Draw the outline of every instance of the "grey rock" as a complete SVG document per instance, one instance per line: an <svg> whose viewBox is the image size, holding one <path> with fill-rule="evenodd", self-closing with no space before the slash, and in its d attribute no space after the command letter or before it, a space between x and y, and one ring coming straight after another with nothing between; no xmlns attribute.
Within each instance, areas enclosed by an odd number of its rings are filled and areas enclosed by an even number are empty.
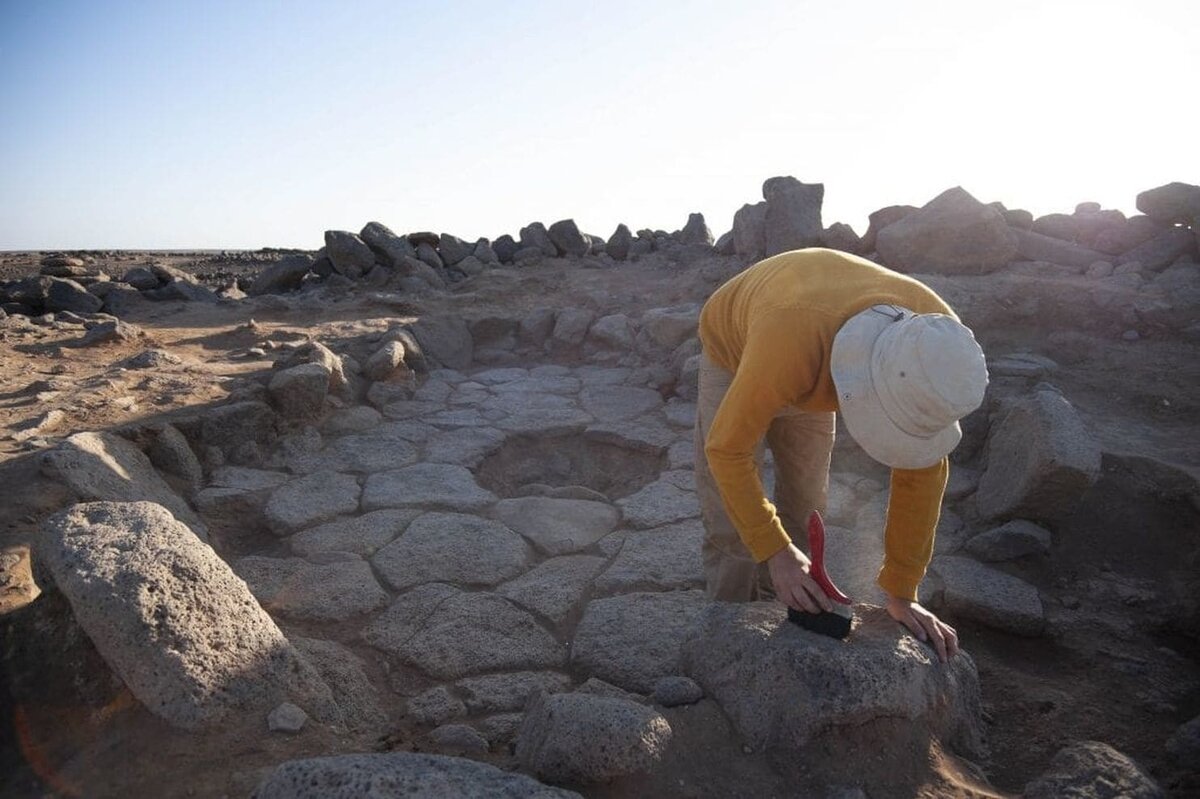
<svg viewBox="0 0 1200 799"><path fill-rule="evenodd" d="M465 369L470 366L473 356L473 342L468 326L463 319L455 315L424 316L412 326L412 332L425 356L432 364L453 369Z"/></svg>
<svg viewBox="0 0 1200 799"><path fill-rule="evenodd" d="M298 473L310 473L315 471L362 472L372 472L382 469L390 469L414 463L418 458L417 449L405 436L407 432L387 424L371 431L340 436L333 439L320 451L303 453L289 460L288 466Z"/></svg>
<svg viewBox="0 0 1200 799"><path fill-rule="evenodd" d="M633 349L634 340L632 324L628 316L619 313L605 316L598 319L592 324L588 332L587 340L599 348L627 352Z"/></svg>
<svg viewBox="0 0 1200 799"><path fill-rule="evenodd" d="M1084 269L1106 257L1103 253L1033 231L1014 229L1013 233L1018 241L1017 254L1031 261L1041 261Z"/></svg>
<svg viewBox="0 0 1200 799"><path fill-rule="evenodd" d="M578 605L595 575L604 567L605 559L599 556L587 555L571 555L548 559L520 577L499 587L496 592L521 606L557 623L561 623Z"/></svg>
<svg viewBox="0 0 1200 799"><path fill-rule="evenodd" d="M648 529L699 516L700 512L699 505L694 489L694 479L691 472L681 470L667 473L635 493L618 501L627 524L638 529Z"/></svg>
<svg viewBox="0 0 1200 799"><path fill-rule="evenodd" d="M360 488L356 479L351 475L325 471L319 471L293 480L274 490L263 512L269 528L278 535L284 535L332 519L337 516L354 513L359 509Z"/></svg>
<svg viewBox="0 0 1200 799"><path fill-rule="evenodd" d="M1168 740L1166 746L1167 752L1183 767L1193 767L1200 762L1200 715L1177 728L1177 729Z"/></svg>
<svg viewBox="0 0 1200 799"><path fill-rule="evenodd" d="M234 565L235 572L245 580L253 594L269 612L292 619L318 621L343 621L377 609L387 604L389 597L379 585L366 561L358 559L319 564L296 558L283 559L257 556L240 558Z"/></svg>
<svg viewBox="0 0 1200 799"><path fill-rule="evenodd" d="M766 180L763 186L763 194L766 204L763 233L766 256L820 244L823 230L821 215L824 191L824 184L804 184L792 177L774 177Z"/></svg>
<svg viewBox="0 0 1200 799"><path fill-rule="evenodd" d="M1049 531L1031 522L1023 520L1013 520L1001 526L982 533L968 540L965 546L965 550L983 562L1005 561L1030 555L1049 555L1052 539Z"/></svg>
<svg viewBox="0 0 1200 799"><path fill-rule="evenodd" d="M547 349L552 353L563 352L579 345L583 342L595 316L591 311L580 308L564 308L557 312L553 329L547 342Z"/></svg>
<svg viewBox="0 0 1200 799"><path fill-rule="evenodd" d="M605 247L605 252L616 260L626 260L629 256L633 238L631 231L625 224L618 224L617 228L607 241Z"/></svg>
<svg viewBox="0 0 1200 799"><path fill-rule="evenodd" d="M427 739L434 745L444 749L455 750L463 753L478 754L485 754L489 749L489 744L486 738L468 724L447 724L430 731Z"/></svg>
<svg viewBox="0 0 1200 799"><path fill-rule="evenodd" d="M530 615L499 596L486 593L467 593L443 584L426 584L405 593L364 630L363 637L367 642L389 654L400 663L413 666L438 679L453 680L489 672L557 668L564 664L566 656L563 646Z"/></svg>
<svg viewBox="0 0 1200 799"><path fill-rule="evenodd" d="M383 698L367 676L364 669L364 661L348 648L334 641L310 639L292 635L288 637L292 644L312 665L331 690L335 704L342 710L346 726L355 732L376 732L389 723Z"/></svg>
<svg viewBox="0 0 1200 799"><path fill-rule="evenodd" d="M216 303L219 299L215 293L210 289L197 283L193 277L187 275L187 279L172 279L157 289L145 292L145 296L157 300L177 300L191 302L197 302Z"/></svg>
<svg viewBox="0 0 1200 799"><path fill-rule="evenodd" d="M382 578L393 588L399 591L429 582L446 582L461 585L491 586L520 574L526 567L532 555L530 548L520 536L498 522L458 513L427 513L412 522L403 535L378 551L372 561Z"/></svg>
<svg viewBox="0 0 1200 799"><path fill-rule="evenodd" d="M273 732L282 732L288 734L297 734L302 730L309 716L300 708L293 704L285 702L280 704L269 713L267 718L269 730Z"/></svg>
<svg viewBox="0 0 1200 799"><path fill-rule="evenodd" d="M295 533L289 540L292 550L301 556L310 557L329 552L346 552L369 557L399 536L422 511L413 509L385 509L351 518L333 521Z"/></svg>
<svg viewBox="0 0 1200 799"><path fill-rule="evenodd" d="M513 260L513 256L519 247L511 235L505 234L496 239L493 243L492 247L499 261L503 263L509 263Z"/></svg>
<svg viewBox="0 0 1200 799"><path fill-rule="evenodd" d="M660 678L655 685L653 693L653 701L665 707L672 707L693 704L703 698L704 694L703 688L693 680L683 676L674 675Z"/></svg>
<svg viewBox="0 0 1200 799"><path fill-rule="evenodd" d="M1068 401L1055 391L1044 388L1035 392L1032 398L1016 403L992 430L988 439L987 465L975 494L978 510L986 518L1018 516L1035 520L1052 520L1067 515L1099 477L1100 463L1099 445Z"/></svg>
<svg viewBox="0 0 1200 799"><path fill-rule="evenodd" d="M44 307L47 312L66 311L81 313L94 313L100 311L103 301L98 297L88 292L86 288L73 280L61 278L50 278L44 302Z"/></svg>
<svg viewBox="0 0 1200 799"><path fill-rule="evenodd" d="M301 287L304 277L311 271L314 261L311 256L300 254L287 256L267 267L255 277L247 291L250 296L255 296L293 291Z"/></svg>
<svg viewBox="0 0 1200 799"><path fill-rule="evenodd" d="M608 568L595 580L595 593L599 596L640 591L663 591L705 587L700 552L704 534L703 524L698 520L678 524L628 535L619 553Z"/></svg>
<svg viewBox="0 0 1200 799"><path fill-rule="evenodd" d="M551 334L554 328L556 316L555 311L549 308L536 308L520 320L518 331L518 341L540 347Z"/></svg>
<svg viewBox="0 0 1200 799"><path fill-rule="evenodd" d="M454 265L454 269L469 277L477 275L483 272L486 268L485 263L471 254Z"/></svg>
<svg viewBox="0 0 1200 799"><path fill-rule="evenodd" d="M148 349L128 358L123 364L126 368L135 369L165 369L171 366L182 364L183 359L163 349Z"/></svg>
<svg viewBox="0 0 1200 799"><path fill-rule="evenodd" d="M159 287L160 283L159 278L149 269L145 267L133 267L125 272L121 279L121 281L140 291L155 289Z"/></svg>
<svg viewBox="0 0 1200 799"><path fill-rule="evenodd" d="M967 558L955 556L936 557L931 567L942 580L945 606L954 614L992 627L1019 635L1035 637L1041 635L1045 628L1044 610L1036 587L1022 580Z"/></svg>
<svg viewBox="0 0 1200 799"><path fill-rule="evenodd" d="M547 231L547 235L560 254L581 257L588 254L590 247L589 243L580 231L573 219L565 219L552 224Z"/></svg>
<svg viewBox="0 0 1200 799"><path fill-rule="evenodd" d="M700 591L678 591L665 593L637 593L596 600L589 603L577 628L572 651L572 663L578 669L629 690L649 693L660 677L681 673L680 649L695 633L710 603Z"/></svg>
<svg viewBox="0 0 1200 799"><path fill-rule="evenodd" d="M619 385L598 385L584 388L579 397L583 408L600 422L612 422L629 420L659 409L663 404L662 396L658 392L651 389Z"/></svg>
<svg viewBox="0 0 1200 799"><path fill-rule="evenodd" d="M861 250L864 254L870 254L876 250L877 238L879 231L899 221L918 210L915 206L900 205L884 207L870 214L868 218L868 228L862 239Z"/></svg>
<svg viewBox="0 0 1200 799"><path fill-rule="evenodd" d="M444 268L444 264L434 245L423 241L416 245L416 259L429 267L436 272L440 273Z"/></svg>
<svg viewBox="0 0 1200 799"><path fill-rule="evenodd" d="M326 346L316 341L310 341L295 349L284 358L276 362L274 369L282 371L301 364L320 364L328 370L330 391L350 400L354 395L353 372L347 369L347 362Z"/></svg>
<svg viewBox="0 0 1200 799"><path fill-rule="evenodd" d="M347 231L328 230L324 235L326 255L331 262L335 271L352 280L357 280L373 268L375 261L374 252L356 235Z"/></svg>
<svg viewBox="0 0 1200 799"><path fill-rule="evenodd" d="M464 698L466 711L471 714L492 713L523 710L531 696L541 693L559 693L569 690L572 682L567 675L552 671L535 671L488 675L464 679L455 684L455 688Z"/></svg>
<svg viewBox="0 0 1200 799"><path fill-rule="evenodd" d="M549 781L575 784L604 782L627 775L647 771L662 758L672 736L672 730L666 719L652 708L625 700L581 694L556 694L539 697L529 708L517 736L516 753L522 767Z"/></svg>
<svg viewBox="0 0 1200 799"><path fill-rule="evenodd" d="M443 263L447 267L456 265L472 254L472 246L457 237L443 232L440 237L437 249Z"/></svg>
<svg viewBox="0 0 1200 799"><path fill-rule="evenodd" d="M436 755L394 752L385 754L342 755L284 762L263 779L253 794L254 799L384 799L402 796L414 799L441 799L450 796L460 799L582 799L576 793L546 786L527 776L503 771L497 767L465 759Z"/></svg>
<svg viewBox="0 0 1200 799"><path fill-rule="evenodd" d="M767 205L764 201L753 205L745 204L735 213L732 230L734 251L739 255L756 259L762 257L765 253L766 248L764 232L766 217Z"/></svg>
<svg viewBox="0 0 1200 799"><path fill-rule="evenodd" d="M955 274L981 274L997 270L1012 260L1017 251L1017 236L1007 225L1002 214L995 209L982 204L959 186L942 193L916 212L907 215L879 231L876 242L877 251L883 264L903 272Z"/></svg>
<svg viewBox="0 0 1200 799"><path fill-rule="evenodd" d="M514 530L527 538L541 550L551 556L575 553L588 548L615 529L620 519L620 512L608 503L584 500L541 497L522 497L498 501L494 509L495 517Z"/></svg>
<svg viewBox="0 0 1200 799"><path fill-rule="evenodd" d="M540 248L534 247L522 247L515 252L511 261L516 265L523 264L535 263L546 255Z"/></svg>
<svg viewBox="0 0 1200 799"><path fill-rule="evenodd" d="M382 415L372 407L361 405L334 410L324 421L322 427L322 432L334 436L350 433L363 432L379 426L382 421Z"/></svg>
<svg viewBox="0 0 1200 799"><path fill-rule="evenodd" d="M476 242L472 250L472 255L481 262L488 265L494 265L499 263L500 259L488 239L484 238L480 238Z"/></svg>
<svg viewBox="0 0 1200 799"><path fill-rule="evenodd" d="M852 227L844 223L837 222L824 230L822 234L822 245L828 248L850 253L855 253L859 252L863 242Z"/></svg>
<svg viewBox="0 0 1200 799"><path fill-rule="evenodd" d="M469 511L480 510L494 503L497 498L476 483L470 471L460 466L449 464L423 463L396 470L370 475L367 479L362 498L363 511L369 511L392 507L415 507Z"/></svg>
<svg viewBox="0 0 1200 799"><path fill-rule="evenodd" d="M937 662L936 655L891 620L883 609L859 605L851 645L803 629L786 621L785 609L777 603L717 603L704 618L699 631L685 646L687 671L718 704L750 747L793 753L846 729L861 734L875 727L890 740L900 740L906 732L933 734L947 745L969 756L982 754L982 718L978 677L973 660L963 652L944 665Z"/></svg>
<svg viewBox="0 0 1200 799"><path fill-rule="evenodd" d="M330 380L330 371L325 365L318 363L308 363L278 371L272 377L267 387L273 405L283 417L293 419L313 419L321 415L329 388Z"/></svg>
<svg viewBox="0 0 1200 799"><path fill-rule="evenodd" d="M411 372L404 363L405 350L403 343L394 340L386 342L369 357L364 366L363 373L365 377L373 381L382 381L397 378L411 378Z"/></svg>
<svg viewBox="0 0 1200 799"><path fill-rule="evenodd" d="M85 432L74 434L43 456L43 471L61 481L79 500L125 502L148 501L164 507L203 540L207 540L207 527L180 496L173 491L154 468L149 458L130 442L123 438L107 432Z"/></svg>
<svg viewBox="0 0 1200 799"><path fill-rule="evenodd" d="M403 265L405 258L416 258L416 251L412 244L404 237L397 235L384 225L375 221L367 223L358 236L371 249L377 261L394 268L399 268Z"/></svg>
<svg viewBox="0 0 1200 799"><path fill-rule="evenodd" d="M404 280L411 282L403 284L410 290L419 290L423 288L444 289L446 282L441 270L438 266L432 266L426 261L433 260L437 253L427 246L425 253L427 259L420 259L416 257L405 257L396 270Z"/></svg>
<svg viewBox="0 0 1200 799"><path fill-rule="evenodd" d="M150 502L97 502L76 505L49 518L37 543L36 557L48 570L57 589L69 600L77 619L108 664L146 708L176 727L195 729L215 724L232 712L262 710L289 699L325 721L337 718L329 688L297 653L232 570L167 509Z"/></svg>
<svg viewBox="0 0 1200 799"><path fill-rule="evenodd" d="M1131 263L1140 263L1143 270L1158 271L1173 263L1182 256L1195 253L1198 244L1190 228L1172 227L1166 229L1144 242L1122 254L1116 259L1117 267Z"/></svg>
<svg viewBox="0 0 1200 799"><path fill-rule="evenodd" d="M690 213L687 223L680 232L679 237L680 242L686 245L700 245L713 246L713 236L706 223L702 213Z"/></svg>
<svg viewBox="0 0 1200 799"><path fill-rule="evenodd" d="M734 231L730 230L720 236L714 245L714 248L719 254L729 256L736 254L733 232Z"/></svg>
<svg viewBox="0 0 1200 799"><path fill-rule="evenodd" d="M430 436L426 443L427 461L454 464L474 470L481 460L499 448L506 438L504 434L490 427L465 427L456 429L438 432Z"/></svg>
<svg viewBox="0 0 1200 799"><path fill-rule="evenodd" d="M1023 796L1027 799L1161 799L1167 795L1148 774L1132 759L1104 743L1084 740L1064 748L1055 755L1047 772L1025 786Z"/></svg>
<svg viewBox="0 0 1200 799"><path fill-rule="evenodd" d="M678 306L649 309L644 313L640 322L642 329L655 345L666 350L673 350L688 340L697 336L700 309L698 305L691 304Z"/></svg>
<svg viewBox="0 0 1200 799"><path fill-rule="evenodd" d="M440 725L467 714L467 710L462 700L453 695L446 686L436 686L408 700L406 708L406 715L419 724Z"/></svg>
<svg viewBox="0 0 1200 799"><path fill-rule="evenodd" d="M203 481L203 469L195 453L181 432L174 425L162 424L153 431L153 435L146 452L151 463L162 473L175 480L184 487L189 494L200 488Z"/></svg>
<svg viewBox="0 0 1200 799"><path fill-rule="evenodd" d="M1171 225L1179 223L1192 226L1200 222L1200 186L1178 182L1173 182L1137 194L1136 207L1149 217L1162 224Z"/></svg>
<svg viewBox="0 0 1200 799"><path fill-rule="evenodd" d="M539 222L534 222L519 231L520 249L535 248L545 256L554 257L558 254L558 249L550 238L548 232L543 224ZM517 260L515 254L513 260Z"/></svg>

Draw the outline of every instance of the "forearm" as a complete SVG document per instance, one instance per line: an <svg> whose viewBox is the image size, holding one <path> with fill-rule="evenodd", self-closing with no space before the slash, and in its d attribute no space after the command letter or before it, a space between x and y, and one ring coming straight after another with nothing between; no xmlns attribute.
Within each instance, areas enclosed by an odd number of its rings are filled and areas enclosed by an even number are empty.
<svg viewBox="0 0 1200 799"><path fill-rule="evenodd" d="M917 600L917 590L932 557L935 532L939 518L942 500L948 476L948 458L943 459L927 469L911 470L893 469L885 535L885 560L878 577L878 583L888 594L902 599Z"/></svg>

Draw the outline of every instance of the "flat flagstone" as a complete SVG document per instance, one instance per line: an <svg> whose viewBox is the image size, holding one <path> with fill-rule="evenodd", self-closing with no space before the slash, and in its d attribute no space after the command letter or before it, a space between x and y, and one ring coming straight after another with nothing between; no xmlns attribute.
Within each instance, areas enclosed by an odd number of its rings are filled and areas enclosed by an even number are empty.
<svg viewBox="0 0 1200 799"><path fill-rule="evenodd" d="M356 559L317 565L300 558L283 559L255 556L240 558L234 565L234 571L245 580L251 591L267 611L295 619L318 621L340 621L378 609L387 603L389 596L379 585L365 560Z"/></svg>
<svg viewBox="0 0 1200 799"><path fill-rule="evenodd" d="M630 533L613 562L595 581L594 590L598 596L639 591L664 591L704 587L704 580L700 550L704 535L703 523L696 519L661 528Z"/></svg>
<svg viewBox="0 0 1200 799"><path fill-rule="evenodd" d="M570 376L556 376L552 377L528 377L524 379L499 384L492 386L492 391L498 396L513 394L546 394L573 395L579 392L581 384L578 378Z"/></svg>
<svg viewBox="0 0 1200 799"><path fill-rule="evenodd" d="M289 465L295 472L308 473L323 470L330 471L364 473L396 468L414 463L419 459L416 447L406 440L388 435L386 429L382 428L375 431L345 435L332 440L318 452L291 459Z"/></svg>
<svg viewBox="0 0 1200 799"><path fill-rule="evenodd" d="M572 407L555 410L528 410L516 412L506 418L495 421L495 427L511 433L522 434L538 434L553 435L571 432L580 432L593 421L593 417L581 409Z"/></svg>
<svg viewBox="0 0 1200 799"><path fill-rule="evenodd" d="M426 460L430 462L451 463L471 469L475 468L483 458L495 451L505 441L506 435L492 427L467 427L437 432L425 444Z"/></svg>
<svg viewBox="0 0 1200 799"><path fill-rule="evenodd" d="M688 471L667 472L658 480L646 486L637 492L617 501L629 526L641 529L651 528L698 516L700 512L698 500L694 490L694 479Z"/></svg>
<svg viewBox="0 0 1200 799"><path fill-rule="evenodd" d="M531 541L540 549L552 556L578 552L587 548L616 528L620 518L620 512L610 504L586 500L532 496L501 500L494 508L494 516Z"/></svg>
<svg viewBox="0 0 1200 799"><path fill-rule="evenodd" d="M385 509L350 518L336 520L295 533L288 540L293 551L302 556L310 556L328 552L347 552L368 557L400 535L412 521L425 512L418 509Z"/></svg>
<svg viewBox="0 0 1200 799"><path fill-rule="evenodd" d="M503 598L489 593L468 593L444 584L427 584L402 595L364 630L363 639L403 664L414 666L434 678L448 680L499 671L554 669L563 666L566 660L566 649L529 614Z"/></svg>
<svg viewBox="0 0 1200 799"><path fill-rule="evenodd" d="M444 582L459 585L481 585L490 586L519 574L525 570L533 554L525 540L501 523L471 515L452 513L427 513L412 522L402 536L381 549L372 557L372 562L384 580L394 589L401 590L425 583Z"/></svg>
<svg viewBox="0 0 1200 799"><path fill-rule="evenodd" d="M530 372L526 369L519 367L504 367L484 370L471 375L470 380L487 385L491 385L511 382L527 378Z"/></svg>
<svg viewBox="0 0 1200 799"><path fill-rule="evenodd" d="M605 557L590 555L569 555L547 560L520 577L499 587L496 592L521 606L559 624L578 604L595 575L605 566Z"/></svg>
<svg viewBox="0 0 1200 799"><path fill-rule="evenodd" d="M611 422L632 419L659 408L664 404L661 395L652 389L620 385L587 386L579 395L583 408L602 422Z"/></svg>
<svg viewBox="0 0 1200 799"><path fill-rule="evenodd" d="M495 495L479 486L467 468L451 464L423 463L404 468L371 475L367 479L362 498L363 511L369 511L392 507L416 507L465 511L481 510L497 501Z"/></svg>
<svg viewBox="0 0 1200 799"><path fill-rule="evenodd" d="M290 481L273 492L264 509L264 518L273 532L283 535L329 520L337 516L355 513L359 508L360 487L355 476L327 471L320 471Z"/></svg>

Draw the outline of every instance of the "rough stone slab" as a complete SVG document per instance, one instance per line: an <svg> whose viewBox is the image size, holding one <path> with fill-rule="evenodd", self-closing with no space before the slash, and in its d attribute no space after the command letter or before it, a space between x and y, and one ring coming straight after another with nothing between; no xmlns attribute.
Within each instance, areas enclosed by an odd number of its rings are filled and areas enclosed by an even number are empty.
<svg viewBox="0 0 1200 799"><path fill-rule="evenodd" d="M372 475L367 478L362 500L363 510L368 511L391 507L409 506L460 511L479 511L496 502L495 495L479 486L469 470L460 466L449 464L423 463L400 469Z"/></svg>
<svg viewBox="0 0 1200 799"><path fill-rule="evenodd" d="M672 730L666 719L653 708L626 700L577 693L539 696L531 705L517 735L516 753L522 767L549 781L575 784L604 782L623 776L649 770L661 758L672 737Z"/></svg>
<svg viewBox="0 0 1200 799"><path fill-rule="evenodd" d="M318 471L365 473L397 468L415 463L418 459L417 448L394 429L385 426L372 431L345 435L332 439L321 451L299 455L289 460L289 467L299 473L310 473Z"/></svg>
<svg viewBox="0 0 1200 799"><path fill-rule="evenodd" d="M427 461L431 462L455 464L470 469L475 467L488 455L495 451L503 443L507 436L498 430L490 427L466 427L434 433L427 441L425 448ZM433 421L437 424L437 417L433 417Z"/></svg>
<svg viewBox="0 0 1200 799"><path fill-rule="evenodd" d="M536 434L555 435L580 431L593 422L593 418L589 413L574 407L548 410L526 410L517 412L495 422L495 426L507 432L515 434Z"/></svg>
<svg viewBox="0 0 1200 799"><path fill-rule="evenodd" d="M521 367L503 367L483 370L470 375L470 380L486 385L493 385L517 381L529 377L529 370Z"/></svg>
<svg viewBox="0 0 1200 799"><path fill-rule="evenodd" d="M579 378L566 374L543 374L531 375L527 377L509 382L492 385L492 391L497 396L504 396L516 394L531 397L547 394L565 396L573 396L579 392L581 384Z"/></svg>
<svg viewBox="0 0 1200 799"><path fill-rule="evenodd" d="M366 405L359 405L333 411L325 420L322 426L322 432L328 435L333 436L362 432L378 427L382 422L382 416L376 409Z"/></svg>
<svg viewBox="0 0 1200 799"><path fill-rule="evenodd" d="M364 662L353 652L341 644L331 641L290 636L289 641L313 666L332 691L334 702L342 710L346 726L355 731L364 732L378 730L389 722L383 699L364 671Z"/></svg>
<svg viewBox="0 0 1200 799"><path fill-rule="evenodd" d="M264 516L268 525L276 534L283 535L329 520L339 515L351 514L358 511L361 490L355 476L325 471L320 471L288 482L273 492L264 510Z"/></svg>
<svg viewBox="0 0 1200 799"><path fill-rule="evenodd" d="M652 698L654 702L665 707L672 707L693 704L703 698L704 694L703 688L691 678L680 676L667 676L660 679L656 682Z"/></svg>
<svg viewBox="0 0 1200 799"><path fill-rule="evenodd" d="M625 689L642 693L650 693L659 677L681 673L680 651L685 641L695 634L705 612L712 603L699 590L662 593L637 593L596 600L589 603L577 628L572 651L572 662L575 667Z"/></svg>
<svg viewBox="0 0 1200 799"><path fill-rule="evenodd" d="M699 516L700 512L698 500L694 490L694 479L688 471L667 474L633 494L617 501L629 526L641 529L653 528L678 521ZM679 474L686 475L679 479Z"/></svg>
<svg viewBox="0 0 1200 799"><path fill-rule="evenodd" d="M489 749L489 741L471 726L466 724L447 724L436 728L429 733L427 737L431 744L441 749L460 752L466 754L485 754Z"/></svg>
<svg viewBox="0 0 1200 799"><path fill-rule="evenodd" d="M659 409L664 405L661 395L652 389L620 385L588 386L581 391L580 398L583 408L601 422L614 422L632 419Z"/></svg>
<svg viewBox="0 0 1200 799"><path fill-rule="evenodd" d="M147 456L128 440L107 432L82 432L70 436L57 447L44 455L43 470L65 484L82 501L142 502L153 502L166 508L179 520L190 527L202 540L207 540L207 528L179 495L175 493L154 468Z"/></svg>
<svg viewBox="0 0 1200 799"><path fill-rule="evenodd" d="M377 609L388 603L389 596L379 585L366 561L357 559L323 564L311 563L299 558L282 559L257 556L240 558L234 565L235 572L244 579L252 592L268 612L294 619L318 621L342 621Z"/></svg>
<svg viewBox="0 0 1200 799"><path fill-rule="evenodd" d="M751 747L796 752L820 735L844 727L862 730L879 721L890 739L895 724L908 725L915 731L928 730L959 752L981 755L982 720L978 677L973 660L963 652L945 664L939 664L932 649L918 642L880 608L856 606L858 621L847 643L807 631L787 621L784 607L776 603L716 603L702 621L699 632L685 646L687 671L720 705L737 730Z"/></svg>
<svg viewBox="0 0 1200 799"><path fill-rule="evenodd" d="M1050 532L1044 528L1024 520L1014 520L1001 526L984 532L968 540L965 546L966 551L981 561L988 562L1004 561L1031 555L1045 555L1049 553L1052 540Z"/></svg>
<svg viewBox="0 0 1200 799"><path fill-rule="evenodd" d="M321 415L330 384L331 370L322 363L307 363L280 370L273 375L268 385L268 392L273 405L283 417L293 419L313 419Z"/></svg>
<svg viewBox="0 0 1200 799"><path fill-rule="evenodd" d="M664 413L669 423L677 427L690 430L695 426L697 407L695 402L682 401L677 398L672 398L664 407Z"/></svg>
<svg viewBox="0 0 1200 799"><path fill-rule="evenodd" d="M1068 401L1055 390L1037 390L1032 398L1014 405L989 434L987 465L975 494L978 510L984 518L1021 517L1036 520L1055 520L1070 512L1099 477L1101 453L1099 445Z"/></svg>
<svg viewBox="0 0 1200 799"><path fill-rule="evenodd" d="M290 479L290 475L282 472L235 466L222 466L213 469L209 479L209 485L215 487L234 488L254 492L268 492L273 489L280 487Z"/></svg>
<svg viewBox="0 0 1200 799"><path fill-rule="evenodd" d="M552 556L575 553L588 548L616 528L620 518L620 512L610 504L586 500L539 497L522 497L498 501L493 511L495 517L514 530L527 538L541 550Z"/></svg>
<svg viewBox="0 0 1200 799"><path fill-rule="evenodd" d="M1071 745L1059 751L1052 760L1046 773L1026 785L1023 795L1026 799L1162 799L1167 795L1158 785L1134 760L1104 743L1092 741L1083 741Z"/></svg>
<svg viewBox="0 0 1200 799"><path fill-rule="evenodd" d="M462 318L450 315L442 316L423 316L412 326L411 331L419 344L424 355L431 363L457 370L468 368L473 358L473 342L468 326Z"/></svg>
<svg viewBox="0 0 1200 799"><path fill-rule="evenodd" d="M547 560L517 579L498 588L497 593L510 599L517 604L557 623L561 623L577 605L594 577L605 566L605 558L589 555L570 555Z"/></svg>
<svg viewBox="0 0 1200 799"><path fill-rule="evenodd" d="M489 675L461 680L454 687L464 697L465 707L470 714L503 712L523 710L531 696L538 693L559 693L569 690L572 682L567 675L552 671L539 671Z"/></svg>
<svg viewBox="0 0 1200 799"><path fill-rule="evenodd" d="M946 556L935 558L931 567L942 580L946 607L953 613L991 627L1026 636L1040 636L1044 630L1045 620L1042 604L1036 587L1020 579L965 557Z"/></svg>
<svg viewBox="0 0 1200 799"><path fill-rule="evenodd" d="M406 704L406 715L418 724L437 725L467 715L466 707L463 701L454 696L446 686L437 686L410 699Z"/></svg>
<svg viewBox="0 0 1200 799"><path fill-rule="evenodd" d="M1073 243L1032 231L1012 229L1013 234L1017 237L1018 247L1018 254L1032 261L1041 261L1084 269L1096 262L1108 259L1104 254Z"/></svg>
<svg viewBox="0 0 1200 799"><path fill-rule="evenodd" d="M598 596L645 591L664 591L704 587L704 577L700 552L705 529L700 519L629 535L614 561L595 581L595 591Z"/></svg>
<svg viewBox="0 0 1200 799"><path fill-rule="evenodd" d="M640 326L657 346L668 351L673 350L688 339L697 335L700 306L694 304L681 306L648 309L641 317Z"/></svg>
<svg viewBox="0 0 1200 799"><path fill-rule="evenodd" d="M394 752L383 754L343 755L288 761L280 765L259 784L252 799L385 799L389 797L404 797L412 799L568 799L582 799L578 793L546 786L527 776L503 771L497 767L470 760L439 755Z"/></svg>
<svg viewBox="0 0 1200 799"><path fill-rule="evenodd" d="M327 685L289 643L240 578L215 553L163 507L149 502L98 502L75 505L47 519L35 553L73 609L75 617L112 669L145 707L174 726L192 730L216 723L233 711L262 711L289 700L323 720L335 720L339 715Z"/></svg>
<svg viewBox="0 0 1200 799"><path fill-rule="evenodd" d="M660 455L679 438L679 434L654 418L645 418L631 421L600 423L589 426L585 432L585 437L590 440L605 443L638 452Z"/></svg>
<svg viewBox="0 0 1200 799"><path fill-rule="evenodd" d="M531 616L501 597L486 593L466 593L445 584L426 584L404 594L363 631L363 638L401 663L413 666L437 679L450 680L496 671L510 670L552 669L563 666L566 659L564 648Z"/></svg>
<svg viewBox="0 0 1200 799"><path fill-rule="evenodd" d="M294 552L305 557L330 552L346 552L369 557L400 535L423 511L416 509L386 509L350 518L337 520L298 532L289 538L289 544Z"/></svg>
<svg viewBox="0 0 1200 799"><path fill-rule="evenodd" d="M477 585L490 586L520 574L526 567L533 554L528 544L517 534L501 523L470 515L451 513L427 513L412 522L403 535L378 551L371 561L382 577L393 589L402 590L425 583L446 582L461 585Z"/></svg>
<svg viewBox="0 0 1200 799"><path fill-rule="evenodd" d="M288 734L296 734L301 731L308 719L307 714L299 707L291 703L285 702L273 709L267 716L268 729L273 732L282 732Z"/></svg>

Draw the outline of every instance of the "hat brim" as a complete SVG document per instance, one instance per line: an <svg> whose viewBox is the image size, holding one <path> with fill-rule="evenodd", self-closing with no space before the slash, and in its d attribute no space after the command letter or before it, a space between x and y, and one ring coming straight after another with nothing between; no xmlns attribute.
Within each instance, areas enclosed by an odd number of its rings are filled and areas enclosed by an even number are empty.
<svg viewBox="0 0 1200 799"><path fill-rule="evenodd" d="M961 429L957 421L927 438L910 435L896 426L887 415L876 391L871 376L871 361L875 342L886 327L895 321L896 307L880 306L881 313L868 309L850 318L835 335L831 355L831 373L838 395L838 406L847 430L862 449L875 460L892 468L919 469L934 465L956 447L961 438ZM904 310L906 317L913 312Z"/></svg>

